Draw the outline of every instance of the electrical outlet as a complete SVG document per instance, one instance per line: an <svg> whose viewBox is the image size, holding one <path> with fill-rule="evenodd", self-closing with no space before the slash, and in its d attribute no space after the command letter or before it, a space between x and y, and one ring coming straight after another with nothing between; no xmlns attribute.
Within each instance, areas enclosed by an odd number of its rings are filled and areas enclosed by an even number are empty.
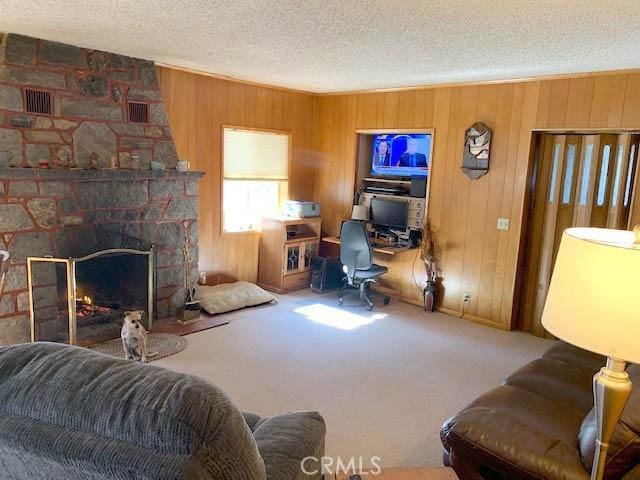
<svg viewBox="0 0 640 480"><path fill-rule="evenodd" d="M497 221L497 228L498 230L507 231L509 230L510 220L507 218L499 217Z"/></svg>
<svg viewBox="0 0 640 480"><path fill-rule="evenodd" d="M471 298L471 295L468 293L464 293L463 296L463 302L465 303L469 303Z"/></svg>

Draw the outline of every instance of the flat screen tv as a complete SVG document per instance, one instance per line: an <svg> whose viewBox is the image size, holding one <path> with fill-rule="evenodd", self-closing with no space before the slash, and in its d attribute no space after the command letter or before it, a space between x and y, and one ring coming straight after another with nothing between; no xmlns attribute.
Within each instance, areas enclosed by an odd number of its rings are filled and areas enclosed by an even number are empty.
<svg viewBox="0 0 640 480"><path fill-rule="evenodd" d="M373 176L410 178L411 177L427 177L430 168L431 134L399 134L377 134L373 136L372 149L372 165L371 172Z"/></svg>

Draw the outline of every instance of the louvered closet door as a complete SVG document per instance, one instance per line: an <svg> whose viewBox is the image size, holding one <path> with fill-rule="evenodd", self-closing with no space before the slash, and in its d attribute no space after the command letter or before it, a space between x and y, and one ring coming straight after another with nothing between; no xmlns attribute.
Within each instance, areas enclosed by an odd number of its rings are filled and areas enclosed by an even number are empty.
<svg viewBox="0 0 640 480"><path fill-rule="evenodd" d="M589 226L626 229L636 216L640 216L640 199L633 193L638 173L636 166L639 148L637 135L624 134L572 135L558 135L546 134L540 136L532 175L531 209L529 213L525 259L519 315L519 327L542 337L545 333L540 321L562 233L567 228L574 226Z"/></svg>

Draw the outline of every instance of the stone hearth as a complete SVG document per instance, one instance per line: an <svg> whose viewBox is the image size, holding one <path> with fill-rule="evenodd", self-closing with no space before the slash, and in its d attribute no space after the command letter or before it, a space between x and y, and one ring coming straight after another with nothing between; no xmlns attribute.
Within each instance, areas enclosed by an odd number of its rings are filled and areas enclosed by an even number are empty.
<svg viewBox="0 0 640 480"><path fill-rule="evenodd" d="M193 281L197 278L198 240L197 205L198 181L202 174L197 172L179 173L174 170L178 159L161 96L154 62L6 33L0 40L0 248L10 251L11 261L0 303L0 345L28 341L30 332L26 258L30 256L78 257L104 249L119 247L145 249L154 244L156 255L155 313L157 318L172 317L184 301L182 252L185 224L191 234L192 256L189 273ZM33 113L33 102L28 102L28 88L47 93L50 99L50 113ZM143 123L130 114L129 102L146 105L147 117ZM38 287L39 300L53 295L54 279L44 279ZM150 170L152 161L166 170Z"/></svg>

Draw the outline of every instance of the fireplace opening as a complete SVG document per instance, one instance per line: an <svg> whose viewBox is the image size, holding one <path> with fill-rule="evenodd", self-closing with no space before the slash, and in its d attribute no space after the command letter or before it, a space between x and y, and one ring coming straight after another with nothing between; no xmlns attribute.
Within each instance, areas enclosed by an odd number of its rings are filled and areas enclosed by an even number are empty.
<svg viewBox="0 0 640 480"><path fill-rule="evenodd" d="M153 250L143 251L128 249L109 249L80 258L62 259L29 257L28 262L31 292L32 339L67 343L85 346L119 338L124 312L128 310L141 310L145 312L144 318L146 330L151 330L153 317ZM55 285L47 285L47 276L55 281ZM54 269L53 275L47 273L46 268Z"/></svg>

